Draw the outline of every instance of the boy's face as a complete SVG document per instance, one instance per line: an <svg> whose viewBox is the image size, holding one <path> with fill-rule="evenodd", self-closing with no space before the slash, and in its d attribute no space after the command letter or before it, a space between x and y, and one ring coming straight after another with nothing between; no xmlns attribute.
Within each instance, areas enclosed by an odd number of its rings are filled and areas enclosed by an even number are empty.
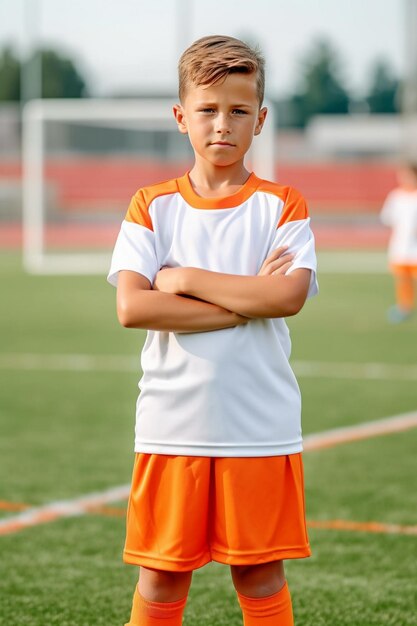
<svg viewBox="0 0 417 626"><path fill-rule="evenodd" d="M223 167L242 161L252 142L254 136L260 133L268 110L264 107L260 110L258 101L256 78L256 74L233 73L228 75L223 82L210 86L189 85L183 103L174 107L174 113L180 132L188 134L197 159L201 158L216 166Z"/></svg>
<svg viewBox="0 0 417 626"><path fill-rule="evenodd" d="M397 170L397 180L399 185L407 189L415 189L417 186L417 176L413 169L404 165Z"/></svg>

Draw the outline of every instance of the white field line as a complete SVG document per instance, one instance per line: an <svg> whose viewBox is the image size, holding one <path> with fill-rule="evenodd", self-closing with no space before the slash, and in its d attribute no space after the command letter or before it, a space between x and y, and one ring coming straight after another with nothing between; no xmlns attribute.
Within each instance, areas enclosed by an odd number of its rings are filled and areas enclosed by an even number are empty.
<svg viewBox="0 0 417 626"><path fill-rule="evenodd" d="M292 361L292 366L297 376L309 378L329 378L344 379L387 380L417 381L417 365L391 364L372 362L359 363L345 362L296 361Z"/></svg>
<svg viewBox="0 0 417 626"><path fill-rule="evenodd" d="M122 485L100 492L91 493L74 499L51 502L41 506L28 509L23 512L0 521L0 535L7 534L21 530L28 527L54 521L59 519L84 515L96 507L128 498L130 485Z"/></svg>
<svg viewBox="0 0 417 626"><path fill-rule="evenodd" d="M123 485L103 491L85 495L74 499L48 503L42 506L29 509L16 515L0 520L0 535L9 534L33 526L65 518L86 514L95 508L109 503L127 499L129 494L130 485ZM376 421L367 422L354 426L326 431L306 436L304 440L304 450L308 451L331 447L345 443L407 430L417 427L417 412L398 415Z"/></svg>
<svg viewBox="0 0 417 626"><path fill-rule="evenodd" d="M139 372L140 364L139 357L132 357L121 355L63 354L16 353L0 354L0 370L33 370L87 372L99 371L124 372ZM413 381L417 380L417 365L392 364L380 363L350 363L311 361L293 361L292 366L297 376L309 378L363 379L370 380L396 380Z"/></svg>
<svg viewBox="0 0 417 626"><path fill-rule="evenodd" d="M338 445L349 442L362 440L374 437L398 432L402 432L417 427L417 411L363 423L347 427L339 428L308 435L304 439L304 451L308 451L332 447Z"/></svg>
<svg viewBox="0 0 417 626"><path fill-rule="evenodd" d="M132 357L121 355L66 354L66 353L49 354L33 353L6 353L0 355L0 369L5 370L34 370L87 372L92 371L106 371L117 372L138 371L140 364L139 357Z"/></svg>
<svg viewBox="0 0 417 626"><path fill-rule="evenodd" d="M318 269L319 275L323 273L330 274L389 274L387 253L378 251L373 252L359 251L318 251Z"/></svg>

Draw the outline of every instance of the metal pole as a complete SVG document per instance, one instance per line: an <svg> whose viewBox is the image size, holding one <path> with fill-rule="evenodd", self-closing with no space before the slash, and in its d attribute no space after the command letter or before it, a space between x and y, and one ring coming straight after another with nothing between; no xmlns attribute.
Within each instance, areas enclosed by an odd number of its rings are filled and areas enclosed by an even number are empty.
<svg viewBox="0 0 417 626"><path fill-rule="evenodd" d="M417 160L417 0L405 0L405 72L401 106L402 112L403 142L403 157L407 159Z"/></svg>
<svg viewBox="0 0 417 626"><path fill-rule="evenodd" d="M406 35L405 40L406 44L405 49L406 56L405 63L405 82L403 108L404 113L417 113L417 0L406 0Z"/></svg>
<svg viewBox="0 0 417 626"><path fill-rule="evenodd" d="M41 266L44 246L43 212L44 194L42 182L43 172L43 145L44 137L43 120L40 116L29 119L27 107L32 107L30 101L42 98L42 65L40 39L41 0L24 0L23 7L23 18L25 46L21 61L20 85L21 89L22 150L23 178L23 262L27 271L35 272Z"/></svg>
<svg viewBox="0 0 417 626"><path fill-rule="evenodd" d="M44 140L43 119L41 107L42 102L32 102L27 104L23 112L22 127L22 152L23 174L23 260L26 271L35 272L41 269L44 249L44 188L42 183L43 175L43 164Z"/></svg>
<svg viewBox="0 0 417 626"><path fill-rule="evenodd" d="M192 42L193 6L193 0L177 0L176 6L177 40L177 59L182 53Z"/></svg>
<svg viewBox="0 0 417 626"><path fill-rule="evenodd" d="M24 30L26 45L26 49L21 62L21 103L23 105L30 100L42 97L42 62L40 46L41 0L25 0L23 7Z"/></svg>

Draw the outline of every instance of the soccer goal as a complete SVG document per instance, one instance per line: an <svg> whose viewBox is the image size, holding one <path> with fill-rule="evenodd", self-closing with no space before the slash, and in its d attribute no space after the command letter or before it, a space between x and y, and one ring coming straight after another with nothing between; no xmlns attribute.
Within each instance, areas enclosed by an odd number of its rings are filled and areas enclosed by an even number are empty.
<svg viewBox="0 0 417 626"><path fill-rule="evenodd" d="M180 176L192 165L192 153L187 138L178 132L172 112L173 99L107 100L87 99L83 100L38 100L29 102L23 110L23 256L24 266L28 272L43 274L84 274L105 273L109 266L111 253L118 231L131 197L139 187ZM261 177L274 180L274 125L271 108L262 134L255 139L247 160L247 167Z"/></svg>

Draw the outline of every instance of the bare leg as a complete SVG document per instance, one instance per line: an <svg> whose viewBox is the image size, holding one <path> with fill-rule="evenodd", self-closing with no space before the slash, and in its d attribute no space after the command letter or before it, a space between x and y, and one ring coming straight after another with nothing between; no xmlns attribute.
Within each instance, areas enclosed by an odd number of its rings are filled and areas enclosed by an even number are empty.
<svg viewBox="0 0 417 626"><path fill-rule="evenodd" d="M169 572L140 567L139 582L134 594L130 621L124 626L154 626L163 624L165 626L177 626L181 624L193 572Z"/></svg>
<svg viewBox="0 0 417 626"><path fill-rule="evenodd" d="M285 578L282 560L263 564L248 566L232 566L231 571L243 617L244 626L290 626L294 626L291 597Z"/></svg>
<svg viewBox="0 0 417 626"><path fill-rule="evenodd" d="M278 592L285 585L285 576L283 563L281 560L262 564L246 566L231 566L231 573L234 586L236 590L243 595L254 598L266 597Z"/></svg>
<svg viewBox="0 0 417 626"><path fill-rule="evenodd" d="M396 299L398 308L405 312L409 312L413 309L414 303L414 287L412 274L405 273L399 273L395 275L395 283Z"/></svg>
<svg viewBox="0 0 417 626"><path fill-rule="evenodd" d="M192 577L192 571L186 572L173 572L150 569L141 566L138 586L139 592L143 598L149 601L156 602L174 602L184 598L188 593Z"/></svg>

